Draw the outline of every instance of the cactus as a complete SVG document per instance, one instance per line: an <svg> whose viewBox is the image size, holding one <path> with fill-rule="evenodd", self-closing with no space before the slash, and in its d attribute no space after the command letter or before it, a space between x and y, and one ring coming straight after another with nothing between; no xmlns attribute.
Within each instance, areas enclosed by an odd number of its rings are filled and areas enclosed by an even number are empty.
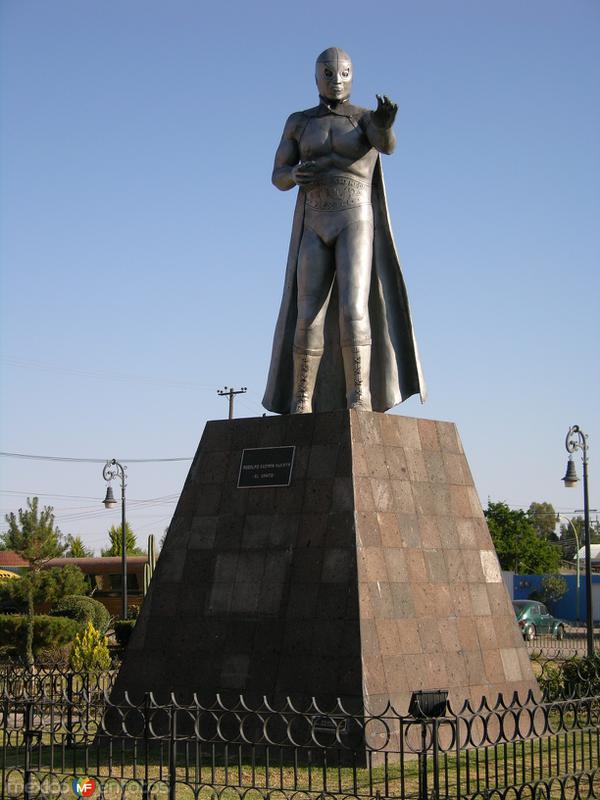
<svg viewBox="0 0 600 800"><path fill-rule="evenodd" d="M147 560L144 565L143 584L143 596L146 596L154 571L156 563L155 546L155 538L153 534L150 534L148 538L148 551Z"/></svg>

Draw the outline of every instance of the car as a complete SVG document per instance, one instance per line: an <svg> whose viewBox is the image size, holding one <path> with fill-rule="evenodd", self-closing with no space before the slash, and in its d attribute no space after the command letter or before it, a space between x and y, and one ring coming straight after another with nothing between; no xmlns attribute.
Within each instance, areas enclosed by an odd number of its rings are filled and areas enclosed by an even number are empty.
<svg viewBox="0 0 600 800"><path fill-rule="evenodd" d="M545 634L562 641L565 634L565 626L564 622L550 614L546 606L542 602L531 600L514 600L513 604L518 624L525 640L532 641L536 636Z"/></svg>

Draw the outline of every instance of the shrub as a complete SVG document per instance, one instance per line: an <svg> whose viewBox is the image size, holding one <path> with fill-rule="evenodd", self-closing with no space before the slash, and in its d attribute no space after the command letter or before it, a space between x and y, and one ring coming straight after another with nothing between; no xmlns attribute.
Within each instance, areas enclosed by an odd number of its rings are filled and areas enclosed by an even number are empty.
<svg viewBox="0 0 600 800"><path fill-rule="evenodd" d="M107 638L96 629L91 622L88 622L84 631L76 636L69 658L69 662L72 669L76 672L80 672L101 671L109 668L111 663L111 659L107 644Z"/></svg>
<svg viewBox="0 0 600 800"><path fill-rule="evenodd" d="M568 590L568 585L566 580L560 575L548 575L541 581L541 592L544 599L543 602L551 606L565 595Z"/></svg>
<svg viewBox="0 0 600 800"><path fill-rule="evenodd" d="M126 620L119 620L114 623L115 636L119 645L123 648L127 646L136 621L135 619L128 619Z"/></svg>
<svg viewBox="0 0 600 800"><path fill-rule="evenodd" d="M64 617L52 617L45 615L34 616L33 653L62 646L71 642L81 630L81 624L75 620ZM26 615L0 615L0 647L7 647L16 652L23 652L25 646L27 619Z"/></svg>
<svg viewBox="0 0 600 800"><path fill-rule="evenodd" d="M597 696L600 692L600 654L597 653L590 657L575 658L567 660L563 667L564 690L568 696L583 697Z"/></svg>
<svg viewBox="0 0 600 800"><path fill-rule="evenodd" d="M77 595L72 595L62 599L55 604L50 614L52 616L60 616L74 619L86 626L89 621L103 636L109 628L111 620L110 614L103 604L96 600L90 597Z"/></svg>

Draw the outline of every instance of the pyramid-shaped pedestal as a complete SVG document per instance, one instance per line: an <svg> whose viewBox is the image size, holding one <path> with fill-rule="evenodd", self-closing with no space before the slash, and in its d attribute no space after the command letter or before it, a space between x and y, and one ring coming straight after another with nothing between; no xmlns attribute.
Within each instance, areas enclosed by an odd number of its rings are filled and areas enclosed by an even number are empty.
<svg viewBox="0 0 600 800"><path fill-rule="evenodd" d="M377 413L340 410L330 413L208 422L171 523L149 590L129 644L113 695L174 692L183 699L226 692L273 698L350 698L373 710L390 699L399 713L405 713L413 690L448 689L451 702L523 693L536 685L456 427L451 423ZM237 488L241 473L263 485L272 451L260 449L294 447L289 486ZM245 465L256 463L256 472L241 469L243 450L259 448L245 455ZM270 482L286 480L274 472Z"/></svg>

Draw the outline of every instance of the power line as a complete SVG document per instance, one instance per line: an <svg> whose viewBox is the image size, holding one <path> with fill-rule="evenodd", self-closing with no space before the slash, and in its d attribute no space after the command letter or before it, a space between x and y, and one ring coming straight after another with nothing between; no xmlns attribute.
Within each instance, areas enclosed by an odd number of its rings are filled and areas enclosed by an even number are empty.
<svg viewBox="0 0 600 800"><path fill-rule="evenodd" d="M0 451L0 456L22 459L61 462L86 463L105 463L111 459L85 458L39 455L16 453ZM174 457L172 458L147 458L143 459L137 458L122 458L121 460L128 463L154 463L175 462L192 461L192 457Z"/></svg>

